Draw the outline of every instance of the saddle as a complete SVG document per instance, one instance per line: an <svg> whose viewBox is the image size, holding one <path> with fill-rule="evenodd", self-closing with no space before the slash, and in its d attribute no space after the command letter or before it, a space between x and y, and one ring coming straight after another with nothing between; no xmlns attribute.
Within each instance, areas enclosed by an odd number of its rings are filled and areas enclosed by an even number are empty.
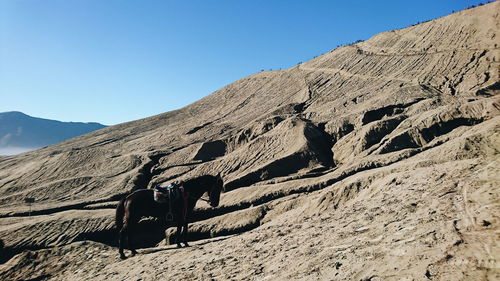
<svg viewBox="0 0 500 281"><path fill-rule="evenodd" d="M154 190L154 200L159 203L165 203L170 201L179 199L181 195L180 186L181 185L173 183L166 186L155 185Z"/></svg>
<svg viewBox="0 0 500 281"><path fill-rule="evenodd" d="M154 190L154 201L161 203L168 203L168 211L166 215L166 221L174 221L174 215L172 211L172 202L182 199L182 216L184 220L186 219L187 209L187 204L188 194L184 191L184 187L180 184L174 183L165 186L156 185L153 190Z"/></svg>

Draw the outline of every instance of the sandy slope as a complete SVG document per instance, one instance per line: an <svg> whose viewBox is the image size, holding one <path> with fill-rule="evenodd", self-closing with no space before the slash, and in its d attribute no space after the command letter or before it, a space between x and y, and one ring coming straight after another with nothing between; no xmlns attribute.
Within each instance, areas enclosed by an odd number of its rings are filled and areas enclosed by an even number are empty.
<svg viewBox="0 0 500 281"><path fill-rule="evenodd" d="M235 82L183 109L111 127L40 150L13 157L0 157L0 238L6 243L2 259L13 258L0 266L0 279L5 280L27 279L80 280L158 280L188 278L197 279L302 280L495 280L500 278L498 246L500 119L498 45L499 3L495 2L408 28L381 33L364 42L338 48L313 60L287 70L258 73ZM140 250L140 255L121 262L114 247L113 208L116 201L129 191L150 186L154 183L221 171L227 186L220 205L215 211L200 203L197 219L191 226L192 238L214 238L193 242L191 248L177 249L165 245L153 233L159 231L153 227L141 239L160 246ZM21 200L26 196L35 197L33 217L27 216L28 208Z"/></svg>

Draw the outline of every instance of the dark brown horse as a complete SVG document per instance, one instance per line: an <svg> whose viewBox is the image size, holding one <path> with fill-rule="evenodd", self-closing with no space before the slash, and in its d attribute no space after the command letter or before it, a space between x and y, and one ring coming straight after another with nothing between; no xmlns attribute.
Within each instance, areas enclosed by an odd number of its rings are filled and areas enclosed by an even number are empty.
<svg viewBox="0 0 500 281"><path fill-rule="evenodd" d="M116 223L119 233L119 252L122 259L126 258L123 249L125 238L128 242L128 246L134 256L137 253L130 237L132 232L137 230L139 220L144 217L156 217L164 221L167 215L173 215L173 221L177 227L176 242L178 247L182 247L181 242L187 247L188 245L187 240L188 224L197 201L203 194L208 193L209 198L209 202L212 207L217 207L219 203L220 195L223 186L223 182L220 174L216 176L208 175L198 177L181 183L184 189L184 191L180 197L172 201L172 206L169 206L169 202L159 203L154 200L154 191L151 189L143 189L135 191L119 202L116 211Z"/></svg>

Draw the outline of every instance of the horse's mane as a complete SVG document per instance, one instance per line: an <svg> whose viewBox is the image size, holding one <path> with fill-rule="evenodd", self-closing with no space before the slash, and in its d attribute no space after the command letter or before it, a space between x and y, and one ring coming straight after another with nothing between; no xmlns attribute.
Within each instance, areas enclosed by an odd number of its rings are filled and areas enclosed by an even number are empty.
<svg viewBox="0 0 500 281"><path fill-rule="evenodd" d="M199 184L200 181L210 180L216 178L215 176L211 175L203 175L198 177L190 179L189 179L185 181L181 182L181 184L186 186L190 186L193 184Z"/></svg>

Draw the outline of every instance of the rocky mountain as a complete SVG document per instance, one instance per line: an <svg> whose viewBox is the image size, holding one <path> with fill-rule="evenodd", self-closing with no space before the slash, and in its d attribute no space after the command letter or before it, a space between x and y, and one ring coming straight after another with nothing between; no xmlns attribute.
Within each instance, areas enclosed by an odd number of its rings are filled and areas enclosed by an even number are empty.
<svg viewBox="0 0 500 281"><path fill-rule="evenodd" d="M0 236L5 245L0 273L1 280L31 279L76 280L160 280L164 279L239 280L499 280L498 262L500 250L498 244L499 219L500 147L499 53L500 2L495 2L417 25L376 35L366 41L340 47L303 64L285 70L260 72L237 81L184 108L144 119L110 127L29 153L0 158ZM138 256L123 261L118 258L113 217L115 202L131 191L150 187L156 183L184 179L221 172L226 184L220 206L213 209L200 201L195 222L190 225L191 248L177 249L162 242L162 234L153 221L140 238L143 247ZM31 207L23 203L26 196L36 200Z"/></svg>
<svg viewBox="0 0 500 281"><path fill-rule="evenodd" d="M96 123L68 122L63 122L33 117L20 112L4 112L0 113L0 155L16 154L16 152L22 152L54 144L78 136L106 127L102 124Z"/></svg>

